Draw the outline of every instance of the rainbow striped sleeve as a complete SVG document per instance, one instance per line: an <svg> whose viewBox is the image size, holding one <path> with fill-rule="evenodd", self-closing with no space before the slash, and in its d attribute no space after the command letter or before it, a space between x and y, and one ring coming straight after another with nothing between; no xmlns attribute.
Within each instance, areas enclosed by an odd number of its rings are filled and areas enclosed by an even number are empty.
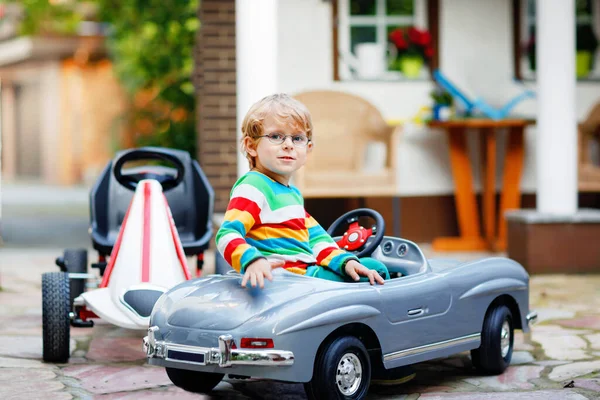
<svg viewBox="0 0 600 400"><path fill-rule="evenodd" d="M309 244L317 261L318 265L327 267L339 275L345 276L344 268L346 261L353 259L358 261L358 258L352 254L340 248L331 237L318 223L313 217L306 213L306 225L309 235Z"/></svg>
<svg viewBox="0 0 600 400"><path fill-rule="evenodd" d="M265 201L265 197L256 187L241 180L233 187L230 198L230 201L225 214L223 222L216 236L216 243L218 251L222 254L224 258L234 269L243 274L247 266L258 258L265 258L260 251L246 242L245 237L255 224L260 224L260 217L261 209Z"/></svg>

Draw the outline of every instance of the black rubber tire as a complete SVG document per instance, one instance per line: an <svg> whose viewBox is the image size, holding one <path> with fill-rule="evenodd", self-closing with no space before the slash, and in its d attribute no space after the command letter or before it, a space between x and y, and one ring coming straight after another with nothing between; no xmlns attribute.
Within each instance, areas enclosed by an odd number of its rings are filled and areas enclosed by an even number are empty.
<svg viewBox="0 0 600 400"><path fill-rule="evenodd" d="M335 339L330 343L317 355L312 380L304 384L305 391L309 400L328 399L361 399L365 397L369 388L371 377L371 365L367 350L362 342L354 336L343 336ZM344 395L339 389L336 380L337 368L343 356L349 353L353 354L359 359L362 370L362 379L357 389L352 395L348 396Z"/></svg>
<svg viewBox="0 0 600 400"><path fill-rule="evenodd" d="M70 321L69 314L70 310L69 295L69 280L67 274L63 272L50 272L42 274L42 301L43 345L43 360L47 362L64 363L68 361L70 353Z"/></svg>
<svg viewBox="0 0 600 400"><path fill-rule="evenodd" d="M212 373L187 370L166 367L166 371L169 378L174 385L186 391L197 393L210 393L212 389L220 383L224 376L224 374Z"/></svg>
<svg viewBox="0 0 600 400"><path fill-rule="evenodd" d="M497 375L503 373L509 365L512 357L514 341L514 332L513 317L509 308L503 304L488 311L484 321L480 347L471 351L471 355L473 366L481 373L487 375ZM505 321L508 321L510 339L509 342L509 348L507 354L503 358L501 347L501 337L502 327Z"/></svg>
<svg viewBox="0 0 600 400"><path fill-rule="evenodd" d="M63 257L68 273L87 273L87 269L88 257L87 250L83 249L66 249ZM70 279L70 304L72 309L73 300L84 292L86 280L84 279Z"/></svg>

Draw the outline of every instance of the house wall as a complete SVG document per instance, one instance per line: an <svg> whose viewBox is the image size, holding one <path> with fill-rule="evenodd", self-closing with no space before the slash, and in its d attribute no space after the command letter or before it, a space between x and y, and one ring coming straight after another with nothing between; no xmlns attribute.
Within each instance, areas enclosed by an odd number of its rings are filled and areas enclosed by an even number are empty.
<svg viewBox="0 0 600 400"><path fill-rule="evenodd" d="M112 66L107 60L81 65L68 60L27 61L0 69L0 76L3 86L2 97L3 159L2 172L4 180L32 179L49 184L92 184L111 157L116 143L122 137L122 127L119 122L123 117L127 107L126 98L122 89L113 73Z"/></svg>
<svg viewBox="0 0 600 400"><path fill-rule="evenodd" d="M316 89L329 89L346 91L362 96L379 108L385 118L406 120L414 116L423 105L430 105L429 94L433 87L432 81L392 82L333 82L332 27L331 2L320 0L281 0L279 4L279 90L290 93ZM440 0L440 69L471 97L483 97L491 104L500 106L526 88L535 89L535 82L518 83L513 80L512 17L511 0ZM443 132L422 127L408 126L405 131L398 153L398 183L402 196L425 196L451 194L453 190L447 139ZM532 127L527 130L525 164L521 186L524 193L535 193L535 154L536 128ZM597 83L581 82L576 85L577 119L584 119L594 103L600 100L600 88ZM537 104L536 100L527 100L514 109L514 113L535 118ZM473 134L470 138L470 147L473 163L478 163L477 139ZM500 136L498 148L498 179L502 173L503 136ZM478 189L480 168L474 168Z"/></svg>
<svg viewBox="0 0 600 400"><path fill-rule="evenodd" d="M230 191L237 177L237 154L239 150L236 140L236 46L235 0L202 0L197 14L202 24L199 30L196 49L196 69L194 79L196 88L198 113L198 160L215 192L215 202L214 209L218 212L223 212L227 207Z"/></svg>

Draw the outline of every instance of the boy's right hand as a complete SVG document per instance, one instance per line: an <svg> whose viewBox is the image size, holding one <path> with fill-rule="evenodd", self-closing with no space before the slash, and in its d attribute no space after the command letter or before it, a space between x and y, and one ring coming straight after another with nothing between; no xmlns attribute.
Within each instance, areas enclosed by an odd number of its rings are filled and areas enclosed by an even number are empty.
<svg viewBox="0 0 600 400"><path fill-rule="evenodd" d="M240 286L245 287L249 279L252 287L256 287L257 283L261 289L264 288L264 280L265 276L268 280L272 281L272 276L271 271L272 269L281 267L286 263L281 260L273 261L271 262L263 258L257 260L252 263L247 267Z"/></svg>

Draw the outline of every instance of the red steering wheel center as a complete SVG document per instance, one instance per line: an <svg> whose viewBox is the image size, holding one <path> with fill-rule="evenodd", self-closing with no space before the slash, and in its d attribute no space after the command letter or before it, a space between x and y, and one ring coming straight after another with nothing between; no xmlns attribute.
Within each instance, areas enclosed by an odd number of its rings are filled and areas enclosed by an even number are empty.
<svg viewBox="0 0 600 400"><path fill-rule="evenodd" d="M343 236L337 243L339 247L345 250L353 251L357 250L363 246L368 238L373 234L372 228L366 229L358 224L358 222L354 222L349 225L348 229Z"/></svg>

